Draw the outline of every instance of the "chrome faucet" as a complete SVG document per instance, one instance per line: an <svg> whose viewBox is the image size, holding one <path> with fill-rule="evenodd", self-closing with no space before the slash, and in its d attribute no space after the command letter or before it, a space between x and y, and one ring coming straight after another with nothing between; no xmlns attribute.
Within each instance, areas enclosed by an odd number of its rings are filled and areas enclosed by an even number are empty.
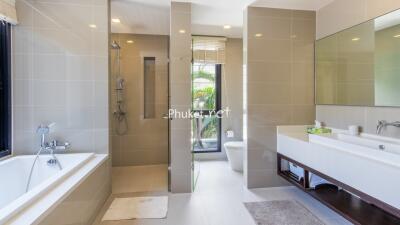
<svg viewBox="0 0 400 225"><path fill-rule="evenodd" d="M44 150L49 151L50 154L52 159L51 159L46 163L50 166L58 165L56 166L58 166L60 170L62 170L62 166L58 159L57 158L54 153L55 150L67 150L70 146L69 142L62 143L56 140L53 140L49 142L46 142L46 137L50 132L50 127L54 125L53 124L47 125L43 125L43 124L38 127L37 132L41 136L40 143L40 149L38 153L38 155Z"/></svg>
<svg viewBox="0 0 400 225"><path fill-rule="evenodd" d="M54 125L54 123L50 123L52 124L46 125L41 124L37 129L37 132L40 136L40 147L38 152L37 152L33 162L27 182L26 188L26 192L28 192L30 187L33 171L37 160L42 151L45 150L50 152L51 159L47 160L47 165L52 166L53 166L57 165L60 170L62 170L62 166L58 159L57 158L54 153L55 150L66 150L71 145L67 142L66 142L62 144L56 140L50 141L51 142L46 142L46 137L50 132L50 127Z"/></svg>
<svg viewBox="0 0 400 225"><path fill-rule="evenodd" d="M387 120L379 120L377 126L376 133L379 134L382 132L382 129L388 126L390 126L399 127L400 129L400 121L390 122L385 121Z"/></svg>

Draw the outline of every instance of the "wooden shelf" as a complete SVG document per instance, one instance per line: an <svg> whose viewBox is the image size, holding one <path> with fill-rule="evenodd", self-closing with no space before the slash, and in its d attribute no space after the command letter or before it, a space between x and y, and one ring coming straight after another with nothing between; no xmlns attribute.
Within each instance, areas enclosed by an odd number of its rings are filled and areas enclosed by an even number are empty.
<svg viewBox="0 0 400 225"><path fill-rule="evenodd" d="M371 204L367 203L359 198L345 191L340 190L336 187L332 185L322 185L314 189L310 189L305 191L315 198L320 201L327 206L343 216L350 221L355 224L382 225L395 225L400 224L400 219L394 216Z"/></svg>
<svg viewBox="0 0 400 225"><path fill-rule="evenodd" d="M293 184L302 189L304 189L304 179L302 179L299 181L298 182L297 176L292 173L293 172L287 171L281 171L280 170L279 175L282 177L286 180Z"/></svg>
<svg viewBox="0 0 400 225"><path fill-rule="evenodd" d="M296 161L278 153L278 163L277 167L279 175L304 191L353 223L360 225L400 225L400 217L395 215L400 215L398 210L372 197L334 179ZM298 177L289 171L283 170L281 166L282 160L285 160L291 162L304 169L304 179L298 181ZM320 185L315 189L310 189L308 179L310 171L335 185L326 184ZM351 192L357 194L354 195L346 191L337 189L337 186L342 187ZM362 198L355 196L358 195Z"/></svg>

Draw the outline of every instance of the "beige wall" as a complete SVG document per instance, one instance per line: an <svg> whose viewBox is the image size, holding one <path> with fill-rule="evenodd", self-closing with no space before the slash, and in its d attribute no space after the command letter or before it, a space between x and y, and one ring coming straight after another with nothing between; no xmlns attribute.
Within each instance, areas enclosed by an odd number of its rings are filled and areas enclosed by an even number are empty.
<svg viewBox="0 0 400 225"><path fill-rule="evenodd" d="M13 28L13 49L12 53L13 71L13 153L17 155L22 154L31 154L37 151L40 143L36 131L38 124L53 122L57 124L52 128L50 136L61 141L67 141L71 143L71 152L88 152L109 153L108 93L108 0L70 2L69 0L53 2L49 1L34 1L16 0L19 24ZM110 160L99 166L84 182L47 216L41 224L90 224L97 212L111 192ZM96 24L96 29L89 28L89 24Z"/></svg>
<svg viewBox="0 0 400 225"><path fill-rule="evenodd" d="M245 19L245 52L244 63L247 68L245 79L245 118L244 124L247 125L247 135L245 136L247 164L245 170L246 183L249 188L268 187L286 185L287 183L277 176L276 165L276 126L288 124L311 124L315 117L314 94L314 48L315 26L315 12L248 7ZM262 37L254 37L257 33L262 33Z"/></svg>
<svg viewBox="0 0 400 225"><path fill-rule="evenodd" d="M243 68L243 40L238 38L228 38L226 44L225 64L223 65L222 72L222 81L221 85L222 97L222 108L230 107L231 112L229 116L221 119L222 126L221 153L202 153L196 154L196 159L204 160L211 159L226 159L226 153L223 144L228 141L239 141L243 140ZM234 131L235 137L233 138L227 138L225 133L228 128Z"/></svg>
<svg viewBox="0 0 400 225"><path fill-rule="evenodd" d="M192 57L191 46L191 3L171 2L170 47L170 108L180 111L186 111L191 108L191 61ZM170 121L170 155L171 175L170 179L171 185L171 191L175 193L180 192L191 192L192 187L191 172L192 161L191 146L191 127L189 119L175 119ZM186 31L182 34L180 30Z"/></svg>
<svg viewBox="0 0 400 225"><path fill-rule="evenodd" d="M118 122L114 116L112 119L112 124L113 132L112 136L113 146L113 166L130 166L160 164L168 164L168 120L163 119L162 115L168 112L168 36L148 35L122 34L113 34L111 39L116 41L120 44L121 48L120 52L121 56L121 76L125 81L125 87L123 95L124 107L125 108L128 127L126 134L118 135L116 131ZM156 57L156 65L155 98L156 96L155 118L144 118L144 68L143 57ZM111 101L110 108L113 113L116 109L116 93L115 89L116 85L117 71L116 50L111 50L112 77L110 82L111 94ZM127 43L127 40L133 40L132 44ZM124 129L124 123L121 128Z"/></svg>
<svg viewBox="0 0 400 225"><path fill-rule="evenodd" d="M335 0L330 4L317 11L317 32L316 37L318 39L366 21L386 13L400 8L400 1L386 0L356 0L352 1L340 0ZM399 120L400 108L366 107L336 106L325 106L319 105L316 109L317 119L323 121L329 126L340 128L346 128L349 124L354 124L362 126L364 130L369 133L375 133L377 121L384 119L390 121ZM391 127L384 131L382 135L389 136L399 137L400 133L399 129Z"/></svg>
<svg viewBox="0 0 400 225"><path fill-rule="evenodd" d="M90 225L95 219L98 213L107 199L111 192L111 182L110 167L111 161L107 160L101 165L91 174L70 194L47 215L38 223L41 225Z"/></svg>
<svg viewBox="0 0 400 225"><path fill-rule="evenodd" d="M54 3L47 1L32 1L16 0L16 6L18 14L19 24L13 28L13 118L13 154L31 154L37 151L40 143L36 131L39 124L44 123L54 122L57 124L52 128L50 136L58 140L71 142L71 152L89 152L108 153L109 147L108 112L108 8L106 0L77 2L73 3L67 0ZM90 28L88 24L96 24L96 29Z"/></svg>

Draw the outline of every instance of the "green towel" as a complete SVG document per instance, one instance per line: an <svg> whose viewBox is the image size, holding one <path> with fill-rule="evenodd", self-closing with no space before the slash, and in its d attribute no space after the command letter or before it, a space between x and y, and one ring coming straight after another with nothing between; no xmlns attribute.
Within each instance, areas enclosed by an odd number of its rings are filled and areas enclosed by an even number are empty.
<svg viewBox="0 0 400 225"><path fill-rule="evenodd" d="M312 134L320 134L331 133L332 131L331 129L327 128L321 128L309 127L311 128L307 128L307 133Z"/></svg>

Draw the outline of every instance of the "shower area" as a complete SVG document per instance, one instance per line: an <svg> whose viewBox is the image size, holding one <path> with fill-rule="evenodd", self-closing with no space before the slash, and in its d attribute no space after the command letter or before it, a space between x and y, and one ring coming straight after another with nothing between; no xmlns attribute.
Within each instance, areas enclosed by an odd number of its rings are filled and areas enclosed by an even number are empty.
<svg viewBox="0 0 400 225"><path fill-rule="evenodd" d="M161 35L149 35L118 33L112 33L111 38L111 80L110 84L111 102L110 117L112 128L112 147L113 185L113 193L119 193L153 191L168 191L168 169L169 153L168 120L163 118L168 112L168 53L169 37Z"/></svg>

